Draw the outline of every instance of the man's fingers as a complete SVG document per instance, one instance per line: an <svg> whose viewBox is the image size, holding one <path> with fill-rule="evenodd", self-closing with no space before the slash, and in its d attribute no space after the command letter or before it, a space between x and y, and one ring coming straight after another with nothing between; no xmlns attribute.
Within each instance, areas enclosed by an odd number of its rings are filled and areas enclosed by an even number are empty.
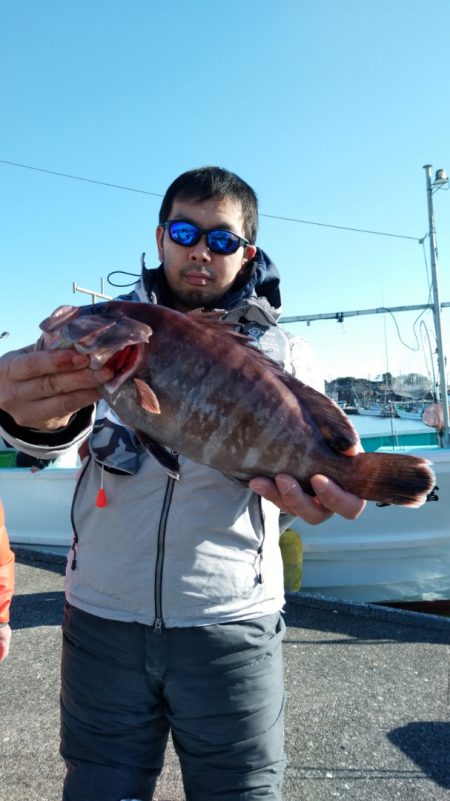
<svg viewBox="0 0 450 801"><path fill-rule="evenodd" d="M57 350L50 352L25 350L8 353L0 359L0 408L10 414L18 425L41 429L53 429L66 425L72 414L82 408L97 402L100 398L99 387L113 378L113 372L106 367L93 371L89 366L89 358L71 349Z"/></svg>
<svg viewBox="0 0 450 801"><path fill-rule="evenodd" d="M354 495L343 490L323 475L316 475L311 478L311 485L318 499L323 507L348 519L354 519L359 516L366 504L366 502Z"/></svg>
<svg viewBox="0 0 450 801"><path fill-rule="evenodd" d="M0 390L0 407L9 411L12 404L16 409L19 404L30 402L37 402L42 399L79 393L83 391L96 388L113 377L113 373L107 366L95 371L88 368L89 360L84 355L71 351L55 351L51 353L46 352L29 354L17 353L3 364L0 360L0 376L4 376L2 383L4 391ZM67 399L62 399L62 405L66 405ZM75 411L72 407L69 411Z"/></svg>
<svg viewBox="0 0 450 801"><path fill-rule="evenodd" d="M21 405L20 410L15 412L13 416L16 423L21 426L43 430L49 430L62 427L67 424L72 414L81 409L89 406L97 402L101 396L97 389L87 389L65 395L59 395L55 397L27 403Z"/></svg>
<svg viewBox="0 0 450 801"><path fill-rule="evenodd" d="M276 505L285 513L300 518L311 525L315 525L324 521L332 515L331 511L321 506L317 499L306 494L295 479L287 475L281 474L273 481L266 478L258 477L251 480L249 485L251 489Z"/></svg>
<svg viewBox="0 0 450 801"><path fill-rule="evenodd" d="M365 501L343 490L323 475L312 476L311 484L316 496L310 496L303 491L298 483L292 476L285 474L278 474L273 481L267 478L257 477L251 480L249 485L251 489L276 505L286 513L300 518L311 525L315 525L324 521L336 513L347 519L354 519L359 516L365 505Z"/></svg>
<svg viewBox="0 0 450 801"><path fill-rule="evenodd" d="M3 357L1 366L10 380L15 381L26 381L41 376L60 372L65 370L70 371L82 369L89 365L89 357L72 349L49 351L30 351L28 347L21 351L7 354Z"/></svg>

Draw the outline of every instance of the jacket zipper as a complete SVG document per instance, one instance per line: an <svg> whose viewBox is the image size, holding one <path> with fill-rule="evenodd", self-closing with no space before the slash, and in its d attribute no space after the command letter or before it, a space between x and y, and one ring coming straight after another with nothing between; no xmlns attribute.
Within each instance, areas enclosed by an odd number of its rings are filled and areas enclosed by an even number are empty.
<svg viewBox="0 0 450 801"><path fill-rule="evenodd" d="M155 620L154 631L161 632L163 626L162 609L162 579L164 556L164 549L167 520L176 481L174 478L168 477L158 530L157 555L155 570Z"/></svg>
<svg viewBox="0 0 450 801"><path fill-rule="evenodd" d="M262 497L258 495L258 503L259 513L262 531L262 536L261 545L259 546L257 551L259 559L259 573L257 579L259 584L263 584L262 566L263 556L263 551L265 539L266 532L265 527L265 516L262 501Z"/></svg>

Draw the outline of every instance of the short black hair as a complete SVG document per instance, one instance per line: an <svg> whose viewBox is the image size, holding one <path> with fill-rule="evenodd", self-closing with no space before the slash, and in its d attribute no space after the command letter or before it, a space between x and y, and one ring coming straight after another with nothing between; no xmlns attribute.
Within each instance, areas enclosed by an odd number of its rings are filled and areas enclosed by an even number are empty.
<svg viewBox="0 0 450 801"><path fill-rule="evenodd" d="M245 236L252 245L256 240L258 224L258 202L256 194L252 188L237 175L225 169L215 166L207 166L187 171L174 180L167 190L162 202L159 215L159 223L163 224L168 220L174 202L179 199L201 202L210 199L228 199L241 204Z"/></svg>

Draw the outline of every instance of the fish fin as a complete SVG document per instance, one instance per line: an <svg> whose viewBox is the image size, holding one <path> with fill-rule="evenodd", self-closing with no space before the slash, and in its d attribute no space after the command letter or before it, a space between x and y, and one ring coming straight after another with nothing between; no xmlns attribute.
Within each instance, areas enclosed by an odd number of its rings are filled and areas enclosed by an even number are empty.
<svg viewBox="0 0 450 801"><path fill-rule="evenodd" d="M328 397L285 372L281 371L280 378L296 398L303 411L307 411L319 429L328 446L337 453L342 453L359 442L359 437L353 425L345 413Z"/></svg>
<svg viewBox="0 0 450 801"><path fill-rule="evenodd" d="M392 454L376 453L358 453L349 460L353 466L349 480L348 488L344 486L345 481L337 480L343 488L367 500L416 508L425 503L428 494L433 490L435 483L435 476L429 462L425 459L407 454ZM343 479L345 471L341 472Z"/></svg>
<svg viewBox="0 0 450 801"><path fill-rule="evenodd" d="M147 383L141 379L134 377L133 381L137 395L137 400L140 406L147 411L154 414L160 414L161 412L158 399L155 393Z"/></svg>
<svg viewBox="0 0 450 801"><path fill-rule="evenodd" d="M40 327L42 331L50 333L59 328L66 322L76 316L78 309L78 307L66 305L61 305L54 310L51 315L41 322Z"/></svg>
<svg viewBox="0 0 450 801"><path fill-rule="evenodd" d="M228 335L235 340L239 340L240 344L246 345L247 344L254 349L255 340L239 330L241 326L239 322L223 319L223 315L225 314L225 310L216 309L212 310L198 309L187 311L185 316L203 325L211 327L213 330L220 331L221 335L226 336Z"/></svg>
<svg viewBox="0 0 450 801"><path fill-rule="evenodd" d="M164 468L170 477L178 480L180 476L178 458L168 449L148 436L146 433L141 430L136 429L135 433L142 445Z"/></svg>

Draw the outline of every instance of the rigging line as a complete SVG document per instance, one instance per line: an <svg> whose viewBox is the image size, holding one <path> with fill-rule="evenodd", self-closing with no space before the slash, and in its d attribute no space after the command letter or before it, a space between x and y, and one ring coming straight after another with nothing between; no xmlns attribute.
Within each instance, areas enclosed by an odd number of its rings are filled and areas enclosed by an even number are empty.
<svg viewBox="0 0 450 801"><path fill-rule="evenodd" d="M148 191L115 184L89 178L77 176L56 171L13 162L0 159L0 163L44 173L54 175L71 179L95 184L117 189L138 193L160 197L164 197L161 193L157 193Z"/></svg>
<svg viewBox="0 0 450 801"><path fill-rule="evenodd" d="M310 221L301 219L260 213L260 216L281 220L300 223L309 225L313 225L330 228L374 235L384 236L410 240L415 241L420 243L420 238L406 235L377 231L366 229L362 229L353 227L329 224L314 221Z"/></svg>
<svg viewBox="0 0 450 801"><path fill-rule="evenodd" d="M66 178L131 192L143 194L158 197L163 197L162 193L158 193L102 181L37 167L21 163L0 159L0 163L12 166ZM411 236L354 227L330 224L302 219L270 214L259 212L259 216L283 221L329 228L373 235L384 236L421 242L421 238Z"/></svg>

